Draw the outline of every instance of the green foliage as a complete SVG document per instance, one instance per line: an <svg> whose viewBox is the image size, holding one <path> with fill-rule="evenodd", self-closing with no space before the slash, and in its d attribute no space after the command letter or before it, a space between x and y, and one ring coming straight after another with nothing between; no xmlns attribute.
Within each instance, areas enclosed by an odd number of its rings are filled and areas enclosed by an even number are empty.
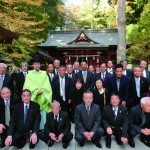
<svg viewBox="0 0 150 150"><path fill-rule="evenodd" d="M150 61L150 2L148 2L143 9L143 10L140 16L139 20L137 24L132 24L128 26L127 31L127 39L133 43L132 45L127 51L128 60L132 62L133 63L137 63L141 60L143 59L149 61Z"/></svg>
<svg viewBox="0 0 150 150"><path fill-rule="evenodd" d="M60 15L59 11L58 6L63 4L61 0L1 0L0 3L0 25L6 28L7 29L17 33L21 35L20 36L18 40L13 40L13 41L12 45L8 45L0 44L0 50L2 50L6 57L11 59L17 64L15 65L19 65L21 61L29 61L35 53L36 49L36 45L44 41L47 37L49 30L54 29L58 26L63 26L60 24L64 22L62 20L62 15Z"/></svg>

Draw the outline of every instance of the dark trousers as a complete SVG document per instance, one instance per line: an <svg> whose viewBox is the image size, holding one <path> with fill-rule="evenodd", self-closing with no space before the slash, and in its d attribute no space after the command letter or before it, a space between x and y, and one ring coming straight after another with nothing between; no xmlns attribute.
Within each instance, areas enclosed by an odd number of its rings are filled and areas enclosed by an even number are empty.
<svg viewBox="0 0 150 150"><path fill-rule="evenodd" d="M67 135L63 136L62 141L62 143L66 143L69 144L72 139L73 139L73 135L72 132L69 132ZM43 133L39 133L39 136L40 140L41 140L47 144L49 140L53 140L49 137L51 136L48 136L44 131Z"/></svg>
<svg viewBox="0 0 150 150"><path fill-rule="evenodd" d="M4 144L5 142L5 138L6 140L7 134L8 126L5 125L6 129L3 129L3 133L0 134L1 139L1 143Z"/></svg>
<svg viewBox="0 0 150 150"><path fill-rule="evenodd" d="M70 105L69 105L67 100L65 101L63 101L62 97L59 102L61 107L61 110L67 112L69 115L70 113Z"/></svg>
<svg viewBox="0 0 150 150"><path fill-rule="evenodd" d="M150 136L149 135L145 135L141 133L137 132L134 130L130 129L129 132L129 137L130 139L134 139L134 137L138 135L139 134L140 134L140 138L142 138L149 141L150 140Z"/></svg>
<svg viewBox="0 0 150 150"><path fill-rule="evenodd" d="M114 135L117 142L122 143L121 140L122 134L122 130L118 130L112 129L113 131L113 135ZM110 143L111 141L111 135L106 133L106 142Z"/></svg>
<svg viewBox="0 0 150 150"><path fill-rule="evenodd" d="M92 142L94 143L98 143L103 135L104 134L104 130L101 128L99 128L95 133L93 137L92 138ZM85 136L76 129L75 132L75 140L80 143L86 140Z"/></svg>
<svg viewBox="0 0 150 150"><path fill-rule="evenodd" d="M27 132L26 133L20 134L16 133L15 135L14 133L12 144L12 146L22 147L26 144L27 140L30 141L30 137L32 134L33 133ZM34 146L36 145L31 143L33 142L30 142L29 145L30 146Z"/></svg>

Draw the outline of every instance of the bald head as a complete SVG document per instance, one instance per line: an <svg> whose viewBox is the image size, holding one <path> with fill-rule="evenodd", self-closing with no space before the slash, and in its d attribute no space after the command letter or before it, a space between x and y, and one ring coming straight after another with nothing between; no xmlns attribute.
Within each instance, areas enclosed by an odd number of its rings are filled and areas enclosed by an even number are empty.
<svg viewBox="0 0 150 150"><path fill-rule="evenodd" d="M11 92L9 88L5 87L3 87L1 91L1 96L3 99L4 100L9 100L11 96Z"/></svg>

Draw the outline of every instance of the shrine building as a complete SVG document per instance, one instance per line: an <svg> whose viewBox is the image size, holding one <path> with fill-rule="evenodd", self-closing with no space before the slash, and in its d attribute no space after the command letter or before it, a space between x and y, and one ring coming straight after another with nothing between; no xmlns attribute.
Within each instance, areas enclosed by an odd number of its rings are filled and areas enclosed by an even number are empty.
<svg viewBox="0 0 150 150"><path fill-rule="evenodd" d="M94 67L99 67L99 63L101 62L105 62L109 60L112 60L115 64L116 60L116 55L118 40L118 34L117 29L103 29L99 30L77 30L75 31L71 30L55 31L51 31L46 41L45 42L38 45L38 54L42 57L47 61L58 59L60 60L63 65L70 63L73 64L77 59L80 63L83 59L84 60L89 64L87 65L94 65Z"/></svg>

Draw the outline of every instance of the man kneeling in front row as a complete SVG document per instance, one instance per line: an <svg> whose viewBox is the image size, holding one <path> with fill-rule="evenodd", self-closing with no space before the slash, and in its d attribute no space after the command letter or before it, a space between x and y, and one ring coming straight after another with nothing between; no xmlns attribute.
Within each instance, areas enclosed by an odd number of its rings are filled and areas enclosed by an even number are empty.
<svg viewBox="0 0 150 150"><path fill-rule="evenodd" d="M8 133L8 135L5 141L5 145L7 146L11 146L11 145L15 146L19 149L23 148L26 143L27 139L29 139L30 143L28 148L33 149L38 141L37 132L38 134L41 117L40 112L40 108L39 104L36 103L31 101L31 94L30 90L26 89L22 91L22 101L24 102L21 102L14 107L12 116L11 117L9 124Z"/></svg>
<svg viewBox="0 0 150 150"><path fill-rule="evenodd" d="M46 121L44 129L44 133L39 134L41 140L47 143L49 142L48 146L50 147L56 142L62 141L63 147L65 149L67 148L69 144L73 137L73 135L70 130L71 130L71 124L67 113L63 111L61 111L60 104L59 102L55 101L52 104L52 112L48 113L46 117Z"/></svg>
<svg viewBox="0 0 150 150"><path fill-rule="evenodd" d="M83 95L83 100L84 102L76 107L75 116L75 138L78 143L79 141L79 145L82 147L84 146L85 140L86 140L90 141L96 145L96 147L101 148L102 148L101 144L99 142L101 138L103 135L104 131L100 126L100 122L101 118L99 106L93 103L93 93L89 91L85 91Z"/></svg>

